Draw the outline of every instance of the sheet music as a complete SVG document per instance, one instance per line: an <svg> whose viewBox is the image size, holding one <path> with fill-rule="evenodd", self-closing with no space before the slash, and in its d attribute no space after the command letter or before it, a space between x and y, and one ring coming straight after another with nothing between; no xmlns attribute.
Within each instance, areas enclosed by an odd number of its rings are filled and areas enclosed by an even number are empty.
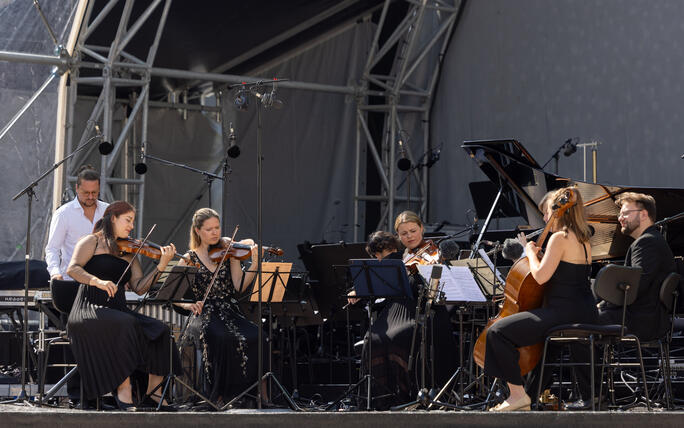
<svg viewBox="0 0 684 428"><path fill-rule="evenodd" d="M487 254L483 249L478 249L478 253L483 260L487 265L495 274L497 279L501 284L505 284L505 280L501 274L494 266L491 260Z"/></svg>
<svg viewBox="0 0 684 428"><path fill-rule="evenodd" d="M486 298L482 293L470 270L467 266L443 266L440 282L440 289L444 292L447 302L486 302ZM425 280L429 283L432 271L433 265L418 265L418 270Z"/></svg>

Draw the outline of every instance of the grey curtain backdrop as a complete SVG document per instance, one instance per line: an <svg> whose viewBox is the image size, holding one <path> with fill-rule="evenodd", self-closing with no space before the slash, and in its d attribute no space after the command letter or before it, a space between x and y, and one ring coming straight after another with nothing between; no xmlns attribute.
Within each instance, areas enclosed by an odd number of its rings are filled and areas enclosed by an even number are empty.
<svg viewBox="0 0 684 428"><path fill-rule="evenodd" d="M0 261L23 260L27 221L27 200L25 196L13 202L11 198L40 175L54 163L55 122L55 112L57 108L57 76L39 97L0 141L0 212L3 218L0 228ZM11 0L0 2L0 50L15 51L50 55L54 54L54 45L32 2ZM0 62L0 130L5 126L49 76L51 71L50 67L20 63ZM31 258L42 258L44 237L49 223L52 191L52 176L48 176L35 190L38 201L34 200L31 231ZM41 6L52 28L60 42L65 43L72 20L76 0L62 0L58 2L42 2Z"/></svg>
<svg viewBox="0 0 684 428"><path fill-rule="evenodd" d="M603 183L684 188L684 161L679 158L684 153L682 107L684 97L683 2L672 0L557 0L552 2L540 0L485 0L468 2L459 26L455 31L446 57L433 112L432 144L445 143L441 162L431 170L430 220L454 219L460 222L466 209L472 206L467 183L487 179L460 147L463 140L474 139L514 138L520 141L542 165L567 138L579 137L581 144L599 140L598 181ZM572 157L560 159L559 175L582 180L582 155L579 149Z"/></svg>
<svg viewBox="0 0 684 428"><path fill-rule="evenodd" d="M264 172L263 176L263 235L265 244L280 246L286 251L285 259L299 264L296 244L307 241L351 239L355 143L355 100L343 95L300 90L277 90L278 97L286 103L281 110L262 110ZM207 193L200 197L206 186L201 175L148 160L149 171L145 176L145 233L153 223L158 225L153 240L174 242L180 251L186 251L191 217L195 209L211 205ZM248 112L239 112L234 109L232 93L223 95L225 122L233 121L241 153L240 158L228 160L232 172L225 186L219 181L213 182L211 206L221 213L221 191L226 194L226 221L230 228L222 232L229 237L235 224L240 226L238 238L257 238L257 171L255 98L251 98ZM221 135L221 128L214 114L189 113L185 121L179 111L152 109L149 122L148 153L165 159L221 174L220 163L228 146ZM300 81L339 85L346 85L360 77L374 28L370 23L362 23L262 74L264 78L279 77Z"/></svg>

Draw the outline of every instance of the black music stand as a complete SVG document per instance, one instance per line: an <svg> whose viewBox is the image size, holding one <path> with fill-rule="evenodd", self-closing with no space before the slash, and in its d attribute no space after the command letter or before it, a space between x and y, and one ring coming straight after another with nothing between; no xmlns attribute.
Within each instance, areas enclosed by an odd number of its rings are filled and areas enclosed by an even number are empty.
<svg viewBox="0 0 684 428"><path fill-rule="evenodd" d="M184 266L174 265L155 296L146 301L160 304L171 312L175 303L190 303L193 301L184 298L186 292L194 281L198 268L194 266ZM219 407L198 391L196 390L173 372L173 347L174 339L172 323L169 319L169 332L170 336L169 351L169 372L164 380L158 385L148 394L144 397L150 396L161 387L162 383L164 386L156 410L160 411L165 396L169 391L169 402L171 399L171 394L169 387L172 381L178 382L193 394L199 397L218 411Z"/></svg>
<svg viewBox="0 0 684 428"><path fill-rule="evenodd" d="M371 410L372 360L372 310L373 302L378 298L394 299L411 298L412 294L405 266L402 260L396 259L386 259L381 261L374 259L351 259L348 267L349 279L356 293L354 297L363 300L367 300L368 334L364 340L368 340L368 372L356 383L352 385L336 400L326 406L325 410L332 410L346 397L365 382L367 383L366 410Z"/></svg>
<svg viewBox="0 0 684 428"><path fill-rule="evenodd" d="M258 380L223 406L220 410L225 410L231 408L239 400L255 388L259 388L260 383L267 379L269 380L269 385L274 382L290 406L292 410L299 411L304 410L298 406L287 391L278 380L272 370L272 327L271 302L281 302L285 293L286 287L291 271L292 263L274 262L261 262L261 274L258 278L261 282L255 281L251 292L246 295L251 302L255 302L267 305L267 309L269 316L269 371L261 376ZM260 389L257 394L257 401L263 397ZM257 402L257 408L261 408L261 403ZM262 316L262 313L257 313L260 320ZM260 329L261 322L258 323ZM260 354L258 358L263 358Z"/></svg>

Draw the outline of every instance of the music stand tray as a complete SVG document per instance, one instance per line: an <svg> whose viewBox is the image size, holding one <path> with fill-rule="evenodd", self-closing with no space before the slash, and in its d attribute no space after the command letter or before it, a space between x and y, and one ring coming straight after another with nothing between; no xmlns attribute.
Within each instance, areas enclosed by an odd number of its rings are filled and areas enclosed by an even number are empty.
<svg viewBox="0 0 684 428"><path fill-rule="evenodd" d="M375 259L350 259L349 271L354 288L356 292L356 298L387 298L394 297L411 298L412 294L405 266L402 260L394 259L388 259L380 261Z"/></svg>
<svg viewBox="0 0 684 428"><path fill-rule="evenodd" d="M152 300L160 302L183 302L187 300L184 297L186 292L194 281L198 268L194 266L183 266L175 265L168 274L165 279L159 290Z"/></svg>

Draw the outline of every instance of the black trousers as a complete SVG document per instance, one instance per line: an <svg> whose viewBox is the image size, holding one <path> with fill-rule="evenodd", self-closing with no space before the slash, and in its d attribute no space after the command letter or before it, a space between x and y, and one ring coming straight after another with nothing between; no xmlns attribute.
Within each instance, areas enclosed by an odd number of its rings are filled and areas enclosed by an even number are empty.
<svg viewBox="0 0 684 428"><path fill-rule="evenodd" d="M518 362L520 355L517 348L544 342L548 330L556 326L564 324L586 322L595 322L596 318L595 307L586 308L586 305L565 304L561 306L556 305L544 307L511 315L502 319L489 328L487 335L484 372L489 376L495 377L515 385L524 385L525 383L520 373ZM538 375L539 367L536 367L527 383L528 394L536 394L538 382L542 382L542 387L547 387L551 379L551 371L546 369L544 379L539 379ZM546 359L551 359L561 350L557 347L551 347Z"/></svg>

